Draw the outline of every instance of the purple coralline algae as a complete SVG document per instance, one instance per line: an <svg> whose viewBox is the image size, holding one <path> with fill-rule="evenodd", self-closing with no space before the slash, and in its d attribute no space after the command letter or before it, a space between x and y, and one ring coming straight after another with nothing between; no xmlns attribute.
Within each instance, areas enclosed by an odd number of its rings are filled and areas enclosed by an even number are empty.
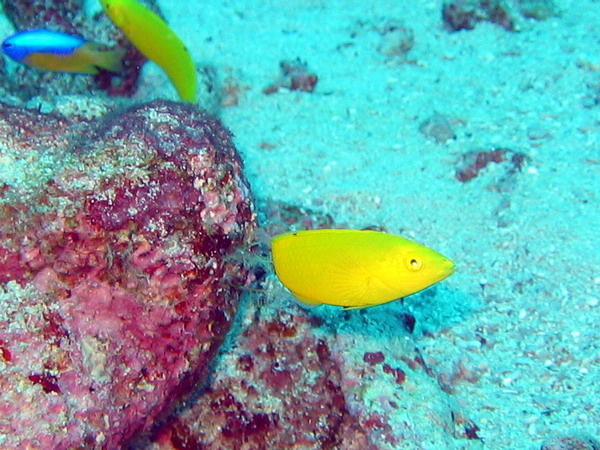
<svg viewBox="0 0 600 450"><path fill-rule="evenodd" d="M249 241L255 225L250 192L229 132L215 119L191 106L161 101L127 110L94 123L0 105L0 130L5 138L0 144L0 157L18 170L23 167L23 179L6 177L0 188L0 410L0 446L4 448L120 448L148 431L206 375L209 364L225 336L237 307L240 287L252 277L232 253Z"/></svg>
<svg viewBox="0 0 600 450"><path fill-rule="evenodd" d="M82 26L85 20L83 12L84 10L83 0L44 0L40 1L22 0L1 0L2 7L8 18L16 28L21 29L46 28L55 29L70 33L76 33L78 27Z"/></svg>
<svg viewBox="0 0 600 450"><path fill-rule="evenodd" d="M514 12L508 3L503 0L452 0L444 2L442 9L442 18L445 24L451 31L470 30L474 28L479 22L488 21L499 25L507 30L511 31L515 31L515 23Z"/></svg>
<svg viewBox="0 0 600 450"><path fill-rule="evenodd" d="M227 352L226 359L194 404L166 426L155 438L155 445L162 449L183 449L192 448L215 449L301 448L312 449L331 449L336 448L368 450L377 448L369 441L367 432L348 408L342 386L342 376L339 365L326 339L315 336L313 330L317 325L308 316L279 312L272 316L262 314L236 337L235 347Z"/></svg>
<svg viewBox="0 0 600 450"><path fill-rule="evenodd" d="M512 174L521 170L528 160L528 158L524 153L518 152L505 148L496 148L489 150L479 150L467 152L461 156L455 175L457 180L464 183L468 182L479 176L481 171L485 169L489 164L494 163L499 164L505 162L509 163L506 173Z"/></svg>
<svg viewBox="0 0 600 450"><path fill-rule="evenodd" d="M520 29L519 23L524 19L544 20L560 15L559 9L556 5L554 0L445 0L442 9L442 19L447 28L452 31L467 30L474 29L478 23L487 21L498 25L509 31L516 31Z"/></svg>
<svg viewBox="0 0 600 450"><path fill-rule="evenodd" d="M298 59L294 60L288 61L281 61L280 64L282 75L279 80L263 89L263 93L268 95L276 93L282 90L302 91L312 93L314 90L318 81L318 76L308 70L307 64Z"/></svg>

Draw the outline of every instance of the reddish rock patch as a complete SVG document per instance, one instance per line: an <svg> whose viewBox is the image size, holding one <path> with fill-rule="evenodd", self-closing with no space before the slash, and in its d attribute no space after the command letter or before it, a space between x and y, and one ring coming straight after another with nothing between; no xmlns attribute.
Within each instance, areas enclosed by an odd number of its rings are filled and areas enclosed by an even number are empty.
<svg viewBox="0 0 600 450"><path fill-rule="evenodd" d="M242 174L242 165L227 130L215 119L189 105L167 102L157 102L128 110L100 122L76 121L0 105L0 130L7 131L7 139L0 146L0 154L14 160L40 159L59 154L72 159L34 190L6 182L3 188L0 221L0 403L2 446L14 448L118 448L147 431L202 378L236 311L239 294L235 287L246 283L248 271L229 255L248 241L255 223L248 186Z"/></svg>
<svg viewBox="0 0 600 450"><path fill-rule="evenodd" d="M236 345L227 355L227 361L233 361L232 366L225 362L219 365L212 381L198 397L196 403L177 417L156 436L155 443L160 448L245 449L282 448L330 449L339 448L368 450L374 448L358 421L348 410L342 389L340 369L332 357L327 341L316 337L306 316L293 316L282 312L276 319L260 317L236 339Z"/></svg>

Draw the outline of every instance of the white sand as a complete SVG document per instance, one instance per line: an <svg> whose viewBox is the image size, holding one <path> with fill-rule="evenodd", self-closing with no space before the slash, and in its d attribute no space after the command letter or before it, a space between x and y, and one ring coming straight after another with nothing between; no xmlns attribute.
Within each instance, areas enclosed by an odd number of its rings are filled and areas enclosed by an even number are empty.
<svg viewBox="0 0 600 450"><path fill-rule="evenodd" d="M448 403L456 402L463 414L477 424L488 448L536 448L551 435L579 431L598 435L600 390L599 371L600 193L599 111L592 98L600 95L600 1L560 1L561 16L542 22L522 20L520 33L512 33L487 22L470 31L450 33L441 27L441 0L381 2L325 0L242 2L162 2L163 12L201 64L214 66L222 79L229 73L249 89L241 95L239 105L223 109L219 114L233 131L259 204L274 199L323 210L351 228L377 225L415 239L453 258L459 271L434 292L406 300L419 322L414 342L437 374L451 374L459 362L479 376L476 382L458 382ZM347 324L337 310L327 307L307 313L322 315L346 340L348 330L362 330L354 359L375 347L393 354L398 332L391 312L403 310L401 305L393 304L349 316ZM461 183L454 177L460 155L471 150L489 150L499 147L527 154L531 160L523 170L502 183L503 190L489 189L508 173L509 163L492 164L470 183ZM300 58L320 77L315 93L283 92L267 96L260 91L278 78L280 60ZM398 19L415 32L415 46L407 55L412 64L393 61L376 51L383 37L374 29L388 18ZM420 134L419 125L436 111L452 120L458 139L440 145ZM421 445L425 448L476 447L478 442L449 437ZM289 302L280 292L274 302ZM417 390L412 401L423 402ZM263 141L275 148L261 149ZM488 340L481 346L477 334ZM381 379L381 392L389 389Z"/></svg>

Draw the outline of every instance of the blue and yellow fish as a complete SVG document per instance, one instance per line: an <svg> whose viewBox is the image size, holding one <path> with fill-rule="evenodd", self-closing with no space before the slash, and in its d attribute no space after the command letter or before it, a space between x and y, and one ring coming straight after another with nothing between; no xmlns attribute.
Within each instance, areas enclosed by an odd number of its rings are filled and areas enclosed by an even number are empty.
<svg viewBox="0 0 600 450"><path fill-rule="evenodd" d="M291 232L272 238L272 254L275 271L281 282L302 302L309 305L329 304L349 309L366 308L386 303L418 292L450 276L454 271L455 263L436 251L396 235L373 231L333 229Z"/></svg>
<svg viewBox="0 0 600 450"><path fill-rule="evenodd" d="M19 32L5 39L2 44L2 51L13 60L32 67L44 70L80 73L97 74L100 68L117 73L122 71L121 61L125 53L124 49L106 50L101 50L101 45L95 42L89 41L80 36L56 31L41 29L36 29Z"/></svg>

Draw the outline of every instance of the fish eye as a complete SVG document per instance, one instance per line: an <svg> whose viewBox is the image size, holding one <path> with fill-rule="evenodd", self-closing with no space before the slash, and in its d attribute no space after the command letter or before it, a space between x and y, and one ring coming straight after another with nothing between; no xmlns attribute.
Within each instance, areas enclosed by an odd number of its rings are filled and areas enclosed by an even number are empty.
<svg viewBox="0 0 600 450"><path fill-rule="evenodd" d="M421 258L415 255L408 255L405 259L405 264L408 269L415 272L420 270L423 266L423 262Z"/></svg>

